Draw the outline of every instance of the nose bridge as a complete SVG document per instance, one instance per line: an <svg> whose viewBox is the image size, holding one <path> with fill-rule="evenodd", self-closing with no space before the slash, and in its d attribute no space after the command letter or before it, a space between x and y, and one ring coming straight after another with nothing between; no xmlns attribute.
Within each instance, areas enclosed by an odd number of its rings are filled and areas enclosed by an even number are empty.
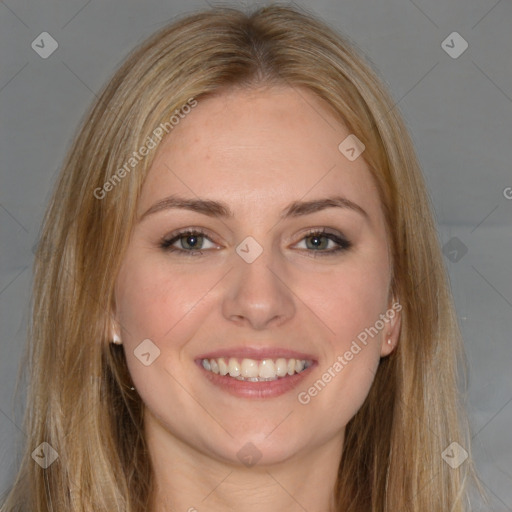
<svg viewBox="0 0 512 512"><path fill-rule="evenodd" d="M247 237L237 246L234 258L234 267L229 280L229 285L223 303L223 313L226 318L232 321L248 323L254 328L263 329L270 323L281 323L292 317L295 309L293 295L290 290L285 284L284 267L278 253L272 250L270 243L266 246L262 246L252 237Z"/></svg>

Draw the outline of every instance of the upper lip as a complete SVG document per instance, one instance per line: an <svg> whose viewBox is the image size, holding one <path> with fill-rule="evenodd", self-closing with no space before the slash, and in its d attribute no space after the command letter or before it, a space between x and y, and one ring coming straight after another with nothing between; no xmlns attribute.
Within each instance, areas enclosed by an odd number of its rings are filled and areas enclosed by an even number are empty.
<svg viewBox="0 0 512 512"><path fill-rule="evenodd" d="M196 358L200 360L205 359L217 359L222 357L227 358L232 357L242 359L244 358L260 360L265 359L275 359L279 358L305 360L315 361L315 358L310 354L289 349L276 347L263 347L237 346L239 347L222 348L203 354Z"/></svg>

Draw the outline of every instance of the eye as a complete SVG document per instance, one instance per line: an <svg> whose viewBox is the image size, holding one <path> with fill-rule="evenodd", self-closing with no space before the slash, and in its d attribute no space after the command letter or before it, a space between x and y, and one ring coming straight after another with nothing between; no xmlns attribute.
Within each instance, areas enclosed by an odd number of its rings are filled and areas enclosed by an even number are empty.
<svg viewBox="0 0 512 512"><path fill-rule="evenodd" d="M164 250L170 252L176 252L190 255L201 254L202 249L211 249L217 247L215 244L213 244L202 230L196 229L187 229L171 235L170 237L162 239L159 245ZM210 245L204 246L205 241L209 241Z"/></svg>
<svg viewBox="0 0 512 512"><path fill-rule="evenodd" d="M168 237L162 239L159 245L161 249L167 252L181 253L188 256L199 255L203 254L202 250L215 249L219 247L212 242L203 230L190 228L172 234ZM305 250L314 256L320 255L325 256L348 250L353 245L343 235L327 231L324 227L323 229L313 229L308 232L296 246L298 247L301 243L305 243L305 247L300 248Z"/></svg>
<svg viewBox="0 0 512 512"><path fill-rule="evenodd" d="M308 232L306 236L299 243L305 242L305 249L320 255L328 255L342 251L348 250L352 245L349 241L340 234L329 232L328 233L325 228L321 230L315 229Z"/></svg>

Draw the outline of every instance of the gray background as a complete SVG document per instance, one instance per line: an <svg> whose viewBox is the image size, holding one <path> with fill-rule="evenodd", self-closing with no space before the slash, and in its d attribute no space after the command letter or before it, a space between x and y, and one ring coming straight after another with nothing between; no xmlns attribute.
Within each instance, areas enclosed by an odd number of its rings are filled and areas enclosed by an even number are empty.
<svg viewBox="0 0 512 512"><path fill-rule="evenodd" d="M491 497L491 511L512 511L512 388L510 336L512 321L512 188L512 100L512 2L508 0L348 0L311 0L297 3L316 13L353 40L381 72L410 128L432 197L441 242L457 252L446 251L446 261L470 364L469 408L473 434L474 452L481 478ZM131 49L178 14L206 7L205 1L194 2L69 0L63 1L7 0L0 2L0 49L1 57L0 102L2 125L0 145L1 173L0 203L1 239L0 302L1 307L0 376L0 493L6 490L17 463L17 449L25 438L20 426L23 397L14 398L17 369L26 331L34 244L37 239L40 223L57 171L78 124L99 89ZM53 54L44 60L30 47L33 41L46 30L60 45ZM442 47L442 42L456 30L470 46L459 58L452 58Z"/></svg>

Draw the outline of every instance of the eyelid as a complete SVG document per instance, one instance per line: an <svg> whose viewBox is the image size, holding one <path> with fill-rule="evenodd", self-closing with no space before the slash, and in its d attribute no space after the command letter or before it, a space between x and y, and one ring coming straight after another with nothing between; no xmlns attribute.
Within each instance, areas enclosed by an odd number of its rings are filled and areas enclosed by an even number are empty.
<svg viewBox="0 0 512 512"><path fill-rule="evenodd" d="M307 230L299 235L297 235L301 237L301 241L305 237L317 234L333 235L348 241L348 238L344 234L344 233L339 230L322 226L317 227L307 228Z"/></svg>

